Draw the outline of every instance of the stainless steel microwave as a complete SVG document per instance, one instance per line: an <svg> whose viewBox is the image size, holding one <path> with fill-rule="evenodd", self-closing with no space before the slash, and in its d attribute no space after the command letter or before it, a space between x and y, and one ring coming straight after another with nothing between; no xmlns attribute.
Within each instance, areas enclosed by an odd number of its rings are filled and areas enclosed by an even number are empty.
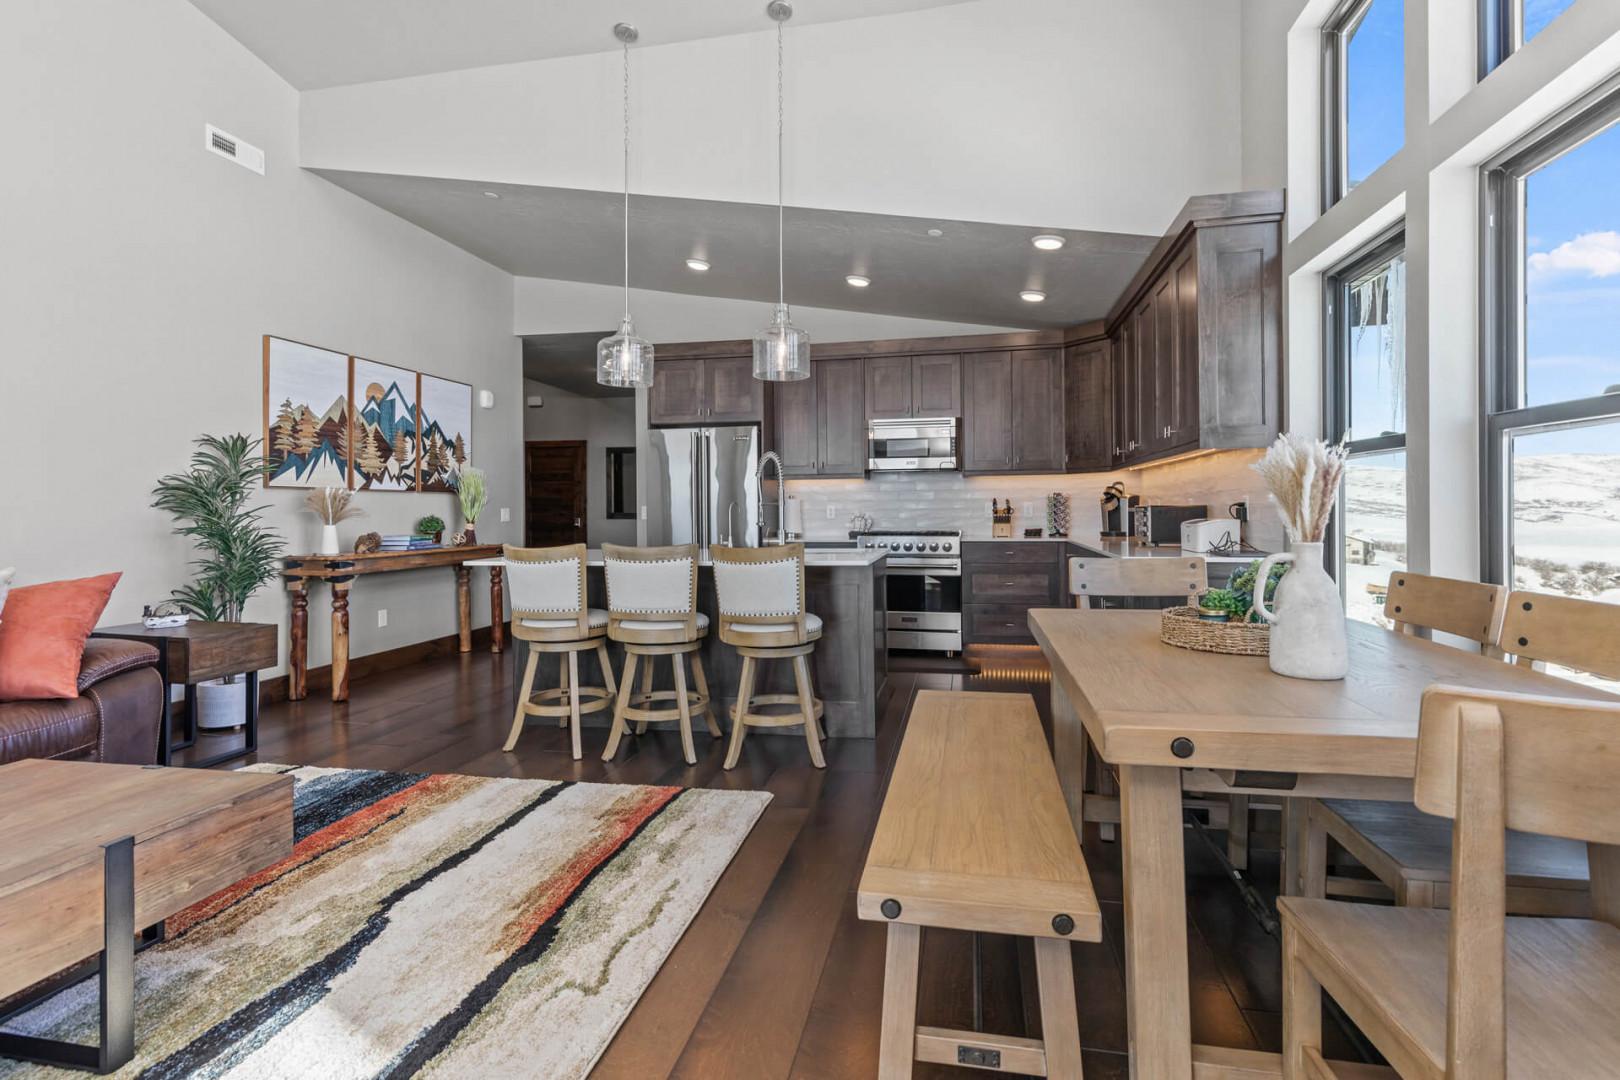
<svg viewBox="0 0 1620 1080"><path fill-rule="evenodd" d="M957 420L953 417L923 419L885 419L869 421L868 444L868 467L869 471L930 470L954 470L958 468L957 439Z"/></svg>

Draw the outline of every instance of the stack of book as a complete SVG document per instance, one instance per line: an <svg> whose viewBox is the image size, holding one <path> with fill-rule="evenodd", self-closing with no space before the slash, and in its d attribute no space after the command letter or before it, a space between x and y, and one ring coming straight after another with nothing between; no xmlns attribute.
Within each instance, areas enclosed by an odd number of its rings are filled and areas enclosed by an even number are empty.
<svg viewBox="0 0 1620 1080"><path fill-rule="evenodd" d="M431 536L404 534L383 535L381 541L380 550L385 552L402 551L413 551L434 548L438 546L433 540Z"/></svg>

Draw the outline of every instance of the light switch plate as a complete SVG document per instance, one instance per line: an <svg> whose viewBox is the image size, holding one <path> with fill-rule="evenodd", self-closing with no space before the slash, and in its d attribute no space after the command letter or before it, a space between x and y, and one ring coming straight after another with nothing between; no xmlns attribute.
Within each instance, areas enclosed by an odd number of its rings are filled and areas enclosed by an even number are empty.
<svg viewBox="0 0 1620 1080"><path fill-rule="evenodd" d="M502 522L509 522L511 519L511 515L510 508L502 507L500 510L500 515L499 520Z"/></svg>
<svg viewBox="0 0 1620 1080"><path fill-rule="evenodd" d="M377 614L377 624L379 628L388 626L388 613L387 609L378 609Z"/></svg>

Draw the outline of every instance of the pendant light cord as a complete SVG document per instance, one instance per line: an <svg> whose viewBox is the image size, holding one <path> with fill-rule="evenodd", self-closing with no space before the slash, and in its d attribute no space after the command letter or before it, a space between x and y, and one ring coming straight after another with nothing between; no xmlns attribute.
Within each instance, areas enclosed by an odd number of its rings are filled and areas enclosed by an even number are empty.
<svg viewBox="0 0 1620 1080"><path fill-rule="evenodd" d="M630 78L629 41L624 41L623 46L623 175L624 185L623 207L624 229L623 241L624 321L629 322L629 247L628 243L630 166Z"/></svg>
<svg viewBox="0 0 1620 1080"><path fill-rule="evenodd" d="M783 212L784 200L783 136L784 126L784 25L782 21L777 21L778 47L778 148L778 242L779 264L779 307L785 308L785 278Z"/></svg>

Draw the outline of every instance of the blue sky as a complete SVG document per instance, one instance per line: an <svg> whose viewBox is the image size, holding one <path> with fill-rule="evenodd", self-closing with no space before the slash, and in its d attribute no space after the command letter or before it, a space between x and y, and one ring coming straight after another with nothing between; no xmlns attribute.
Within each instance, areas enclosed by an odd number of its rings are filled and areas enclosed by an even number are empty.
<svg viewBox="0 0 1620 1080"><path fill-rule="evenodd" d="M1532 175L1526 182L1526 300L1527 404L1537 404L1593 396L1620 382L1620 184L1620 125L1616 125ZM1347 45L1347 174L1353 187L1396 153L1404 143L1404 0L1375 0ZM1575 430L1534 440L1537 452L1620 452L1620 425ZM1523 0L1524 38L1530 40L1572 4L1574 0ZM1351 359L1357 373L1373 372L1382 334L1370 329ZM1362 420L1371 420L1380 387L1364 377L1355 388L1353 404ZM1373 434L1388 423L1385 418L1358 425L1357 435Z"/></svg>

